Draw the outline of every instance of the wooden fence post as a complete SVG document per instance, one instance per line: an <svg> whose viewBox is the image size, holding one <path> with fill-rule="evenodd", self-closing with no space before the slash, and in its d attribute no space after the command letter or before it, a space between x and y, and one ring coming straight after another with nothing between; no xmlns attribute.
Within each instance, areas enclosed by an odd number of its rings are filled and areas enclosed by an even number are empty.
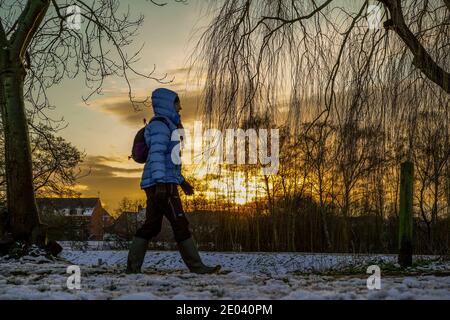
<svg viewBox="0 0 450 320"><path fill-rule="evenodd" d="M407 267L412 266L412 254L413 250L412 246L413 228L413 189L414 167L413 162L407 161L401 164L400 189L399 235L399 248L398 263L403 267Z"/></svg>

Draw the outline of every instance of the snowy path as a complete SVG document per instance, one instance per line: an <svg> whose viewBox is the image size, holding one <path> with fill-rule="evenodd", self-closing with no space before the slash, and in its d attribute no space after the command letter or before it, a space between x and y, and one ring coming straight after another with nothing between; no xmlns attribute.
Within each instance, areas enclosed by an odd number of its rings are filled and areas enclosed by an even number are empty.
<svg viewBox="0 0 450 320"><path fill-rule="evenodd" d="M353 265L384 263L394 263L397 258L393 255L341 255L286 253L231 253L209 252L201 252L202 260L207 264L220 264L224 269L237 272L272 274L283 274L297 272L321 272L329 270L334 270ZM94 250L85 252L77 251L63 251L61 256L65 259L75 264L84 265L98 265L101 258L102 263L112 266L125 266L127 258L127 251L98 251ZM172 251L148 251L145 258L144 268L155 268L162 271L183 270L185 267L178 252Z"/></svg>
<svg viewBox="0 0 450 320"><path fill-rule="evenodd" d="M123 270L126 259L126 252L120 251L65 251L62 257L71 263L61 261L55 262L40 258L25 257L20 262L0 258L0 299L450 299L450 276L437 276L433 275L404 277L382 275L381 290L368 290L366 286L367 275L363 274L352 276L334 276L310 274L301 274L293 272L337 270L341 268L375 261L390 262L396 261L394 256L315 255L283 253L258 253L254 254L234 253L202 253L205 262L212 263L219 262L232 273L208 276L192 274L186 271L176 252L148 252L145 263L148 273L139 275L125 275ZM81 268L81 290L68 290L66 284L67 276L66 269L69 264L78 264ZM423 271L450 271L450 263L433 263L423 268ZM97 265L101 258L102 266ZM151 266L159 271L152 271Z"/></svg>

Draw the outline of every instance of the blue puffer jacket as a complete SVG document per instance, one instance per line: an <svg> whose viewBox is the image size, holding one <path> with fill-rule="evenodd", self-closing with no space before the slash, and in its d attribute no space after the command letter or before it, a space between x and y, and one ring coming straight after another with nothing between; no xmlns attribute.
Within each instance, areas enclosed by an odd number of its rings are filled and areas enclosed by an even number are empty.
<svg viewBox="0 0 450 320"><path fill-rule="evenodd" d="M164 117L165 121L156 120L151 121L146 127L145 132L145 140L150 149L146 164L145 164L141 182L141 189L150 187L158 183L168 183L181 184L184 180L181 171L181 164L178 164L172 160L172 151L175 147L174 154L179 154L179 141L171 141L173 132L177 127L180 122L180 118L175 109L175 101L178 96L176 92L162 88L155 90L152 94L152 101L155 117Z"/></svg>

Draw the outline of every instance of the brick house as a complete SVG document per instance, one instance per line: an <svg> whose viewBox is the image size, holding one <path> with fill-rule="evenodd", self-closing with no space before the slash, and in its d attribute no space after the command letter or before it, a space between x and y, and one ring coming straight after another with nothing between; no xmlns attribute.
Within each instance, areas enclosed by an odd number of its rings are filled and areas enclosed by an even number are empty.
<svg viewBox="0 0 450 320"><path fill-rule="evenodd" d="M139 227L144 223L145 219L145 208L139 208L138 212L126 211L122 212L120 215L109 228L105 229L107 233L114 234L124 239L131 240L134 235Z"/></svg>
<svg viewBox="0 0 450 320"><path fill-rule="evenodd" d="M126 211L122 212L120 215L106 230L107 233L114 234L118 236L123 239L131 240L134 236L139 227L145 222L146 216L146 209L140 206L137 211L138 212ZM168 242L173 241L173 237L171 228L169 223L165 217L162 223L161 233L152 240Z"/></svg>
<svg viewBox="0 0 450 320"><path fill-rule="evenodd" d="M37 201L38 206L43 216L56 238L64 238L58 240L103 240L104 228L112 224L114 220L110 215L103 207L99 198L38 198Z"/></svg>

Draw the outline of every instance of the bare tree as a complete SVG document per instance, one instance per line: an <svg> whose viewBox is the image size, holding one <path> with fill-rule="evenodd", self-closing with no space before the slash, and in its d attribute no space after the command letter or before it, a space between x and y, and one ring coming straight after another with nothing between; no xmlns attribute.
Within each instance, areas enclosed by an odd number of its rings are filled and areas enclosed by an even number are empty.
<svg viewBox="0 0 450 320"><path fill-rule="evenodd" d="M13 1L1 0L0 5L1 16L0 27L0 100L5 140L5 164L6 170L9 230L15 239L42 242L44 238L35 201L32 168L32 162L26 106L30 107L36 116L46 123L51 122L45 115L45 109L50 105L45 90L66 78L74 78L81 74L85 74L85 84L92 91L85 99L100 92L105 78L109 76L117 76L123 78L128 86L130 99L135 107L148 103L148 97L140 100L134 96L129 77L135 75L162 82L165 77L154 76L154 69L145 75L134 67L140 51L129 53L129 48L143 22L143 16L132 17L130 7L126 8L117 0L84 1L44 0L26 0ZM74 28L67 22L76 17L77 11L70 8L75 5L79 8L81 19L81 29Z"/></svg>
<svg viewBox="0 0 450 320"><path fill-rule="evenodd" d="M74 189L77 179L85 175L78 166L83 162L84 155L78 149L66 141L62 138L55 135L54 129L47 127L37 128L32 126L30 132L30 136L33 165L33 182L35 191L38 195L47 197L52 196L71 196L78 195L77 191ZM0 136L0 149L2 152L0 164L0 200L6 204L6 179L4 155L4 139Z"/></svg>
<svg viewBox="0 0 450 320"><path fill-rule="evenodd" d="M397 81L412 83L419 81L425 86L435 85L448 95L450 78L447 70L450 32L448 1L390 0L375 1L385 9L383 15L385 28L368 28L368 1L340 1L334 0L312 1L268 1L232 0L220 5L218 12L198 43L198 62L205 67L199 71L206 74L204 90L205 96L204 114L212 121L222 120L218 124L230 125L234 121L242 121L260 115L277 115L277 106L284 95L290 97L291 119L303 117L307 106L312 98L316 100L316 119L327 117L335 105L340 83L346 83L346 76L356 74L360 80L374 87L381 87L387 84L395 71ZM355 59L361 62L349 72L343 72L342 67ZM402 58L401 68L391 61ZM391 29L397 36L391 36Z"/></svg>
<svg viewBox="0 0 450 320"><path fill-rule="evenodd" d="M417 178L419 192L417 195L420 213L421 218L426 225L427 231L427 238L430 252L434 252L437 242L433 235L439 216L443 216L443 210L445 213L445 184L446 180L445 171L446 166L450 161L450 147L448 143L448 137L449 133L444 126L449 121L442 112L433 112L422 112L419 118L416 142L416 146L414 152L414 159L416 164Z"/></svg>
<svg viewBox="0 0 450 320"><path fill-rule="evenodd" d="M292 147L298 153L292 157L319 158L326 131L317 135L317 127L335 129L330 136L333 162L329 168L331 177L326 184L330 197L324 205L336 210L336 205L340 206L344 223L355 221L353 213L367 212L374 203L369 203L367 182L372 181L380 193L376 204L383 215L385 205L391 207L390 213L396 214L398 191L398 167L403 160L412 160L420 147L416 142L421 139L419 114L425 111L436 111L448 115L449 96L450 34L450 10L448 0L428 1L411 0L347 1L332 0L312 1L270 1L230 0L220 4L211 23L200 40L195 56L201 74L205 76L203 113L210 123L220 127L237 126L250 122L253 118L267 118L278 124L285 122L289 124L295 141ZM324 169L319 162L310 168L309 180L312 176L320 199ZM377 27L369 25L369 4L378 4L382 10L382 20ZM439 171L434 175L441 181L449 162L439 161ZM437 138L444 149L448 147L445 134ZM350 238L351 226L347 232L338 231L338 236ZM301 142L311 137L318 136L314 142ZM348 246L346 238L341 241L342 249ZM299 145L306 145L304 151L293 147Z"/></svg>
<svg viewBox="0 0 450 320"><path fill-rule="evenodd" d="M335 128L330 127L325 123L321 123L317 122L309 131L305 130L305 134L299 138L303 147L303 152L298 152L304 156L304 160L308 167L309 175L312 179L312 187L314 190L314 194L318 195L319 209L319 213L321 220L324 240L328 249L331 249L332 246L326 217L327 213L327 203L329 199L330 189L332 185L330 182L333 167L331 159L333 158L332 145L331 141ZM305 127L309 127L308 123Z"/></svg>

